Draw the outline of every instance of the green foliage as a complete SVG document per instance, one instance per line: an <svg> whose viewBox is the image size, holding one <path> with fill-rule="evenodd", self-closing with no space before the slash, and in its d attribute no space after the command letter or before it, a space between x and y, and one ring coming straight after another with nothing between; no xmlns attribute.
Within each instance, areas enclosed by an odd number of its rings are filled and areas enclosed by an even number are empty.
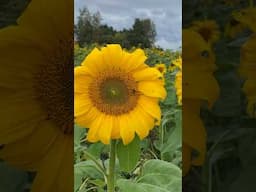
<svg viewBox="0 0 256 192"><path fill-rule="evenodd" d="M23 11L27 6L30 1L31 0L1 0L0 3L0 28L7 27L5 26L11 25L15 25L17 19Z"/></svg>
<svg viewBox="0 0 256 192"><path fill-rule="evenodd" d="M121 171L129 172L133 170L135 167L140 158L140 141L138 137L136 137L130 144L126 145L124 145L120 140L119 143L117 145L117 158L118 158Z"/></svg>
<svg viewBox="0 0 256 192"><path fill-rule="evenodd" d="M120 190L120 192L132 192L130 191L138 192L142 192L146 191L153 192L159 191L160 192L177 192L181 191L181 170L175 165L171 163L160 160L148 160L144 165L142 169L141 175L134 181L125 179L120 179L116 182Z"/></svg>

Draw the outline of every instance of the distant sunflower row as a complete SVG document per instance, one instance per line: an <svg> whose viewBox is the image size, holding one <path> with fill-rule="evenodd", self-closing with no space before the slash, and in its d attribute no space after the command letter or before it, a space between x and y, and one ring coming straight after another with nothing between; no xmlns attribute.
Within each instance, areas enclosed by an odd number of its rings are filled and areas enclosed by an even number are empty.
<svg viewBox="0 0 256 192"><path fill-rule="evenodd" d="M248 103L247 108L248 115L255 118L256 116L256 78L255 74L256 68L256 57L255 53L256 47L256 30L255 26L256 20L256 9L254 6L250 6L241 10L232 12L230 16L230 21L225 25L224 29L221 29L216 20L208 19L193 21L189 27L183 30L183 55L183 62L185 66L183 68L183 147L183 175L186 175L190 169L190 165L203 165L206 154L206 132L200 118L200 101L207 100L210 108L216 100L219 94L219 87L212 73L216 70L215 59L215 54L217 50L215 46L218 42L220 40L224 38L235 39L245 31L249 31L250 35L247 41L241 46L240 53L240 60L239 71L241 76L245 81L242 90L246 94Z"/></svg>

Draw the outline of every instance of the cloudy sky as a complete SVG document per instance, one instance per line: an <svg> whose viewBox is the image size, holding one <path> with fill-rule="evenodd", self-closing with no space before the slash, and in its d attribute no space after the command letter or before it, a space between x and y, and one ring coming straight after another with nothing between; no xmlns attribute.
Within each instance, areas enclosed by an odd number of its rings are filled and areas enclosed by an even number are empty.
<svg viewBox="0 0 256 192"><path fill-rule="evenodd" d="M102 22L114 27L115 29L120 30L124 28L131 28L133 24L135 18L148 18L152 19L156 26L157 35L156 40L156 44L164 48L173 49L178 49L181 45L181 26L182 16L181 0L75 0L75 19L79 13L79 9L80 9L86 6L91 12L99 11L103 19Z"/></svg>

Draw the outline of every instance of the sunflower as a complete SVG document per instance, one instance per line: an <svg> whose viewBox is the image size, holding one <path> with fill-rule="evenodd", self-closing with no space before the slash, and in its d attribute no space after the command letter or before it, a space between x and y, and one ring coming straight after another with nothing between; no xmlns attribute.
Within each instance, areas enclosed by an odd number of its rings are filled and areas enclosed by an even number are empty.
<svg viewBox="0 0 256 192"><path fill-rule="evenodd" d="M183 65L182 71L183 75L182 84L183 91L182 95L183 115L183 162L183 175L186 175L189 171L192 164L198 166L203 164L204 162L206 151L206 132L203 124L200 118L200 112L201 102L204 100L208 101L210 108L214 102L217 98L219 91L218 85L216 81L213 76L213 72L215 69L215 57L209 45L199 34L192 30L184 29L182 34L183 40L183 50L182 59Z"/></svg>
<svg viewBox="0 0 256 192"><path fill-rule="evenodd" d="M0 158L12 165L28 171L36 172L36 176L33 183L31 192L65 192L73 191L73 83L72 79L73 75L73 0L61 1L63 0L33 0L19 19L17 26L13 26L0 30L0 48L1 52L0 63L0 79L1 101L0 143L3 147L0 151Z"/></svg>
<svg viewBox="0 0 256 192"><path fill-rule="evenodd" d="M219 40L220 36L220 32L219 27L215 20L206 20L204 21L196 21L192 23L191 29L195 31L201 35L205 41L209 43L210 44L212 44Z"/></svg>
<svg viewBox="0 0 256 192"><path fill-rule="evenodd" d="M183 176L187 174L189 172L191 165L193 165L198 166L203 165L205 159L206 151L206 132L203 124L200 118L200 111L201 101L198 99L191 99L183 98L183 113L182 120L184 129L183 132L183 142L182 147L183 163L182 172Z"/></svg>
<svg viewBox="0 0 256 192"><path fill-rule="evenodd" d="M178 71L176 74L175 81L176 94L178 99L178 104L181 105L182 103L182 71Z"/></svg>
<svg viewBox="0 0 256 192"><path fill-rule="evenodd" d="M172 61L170 66L169 67L169 71L171 71L171 72L178 68L178 69L182 69L182 59L180 55L178 58Z"/></svg>
<svg viewBox="0 0 256 192"><path fill-rule="evenodd" d="M239 34L243 32L246 28L244 24L240 23L240 22L233 18L231 18L231 20L226 24L225 29L225 36L232 38L234 38Z"/></svg>
<svg viewBox="0 0 256 192"><path fill-rule="evenodd" d="M100 50L96 48L90 53L82 63L82 65L75 68L75 122L79 125L83 127L89 128L87 136L88 141L93 142L100 141L105 144L109 144L111 139L122 139L123 143L127 144L131 142L135 136L135 133L142 139L146 137L151 129L156 125L160 125L161 111L158 103L160 99L165 99L166 95L166 91L164 87L163 76L157 69L151 68L145 64L146 57L143 50L137 49L131 53L124 51L118 44L110 44Z"/></svg>
<svg viewBox="0 0 256 192"><path fill-rule="evenodd" d="M237 11L233 12L232 15L234 18L236 20L248 27L248 28L254 32L256 32L256 25L255 27L256 19L256 7L250 7Z"/></svg>
<svg viewBox="0 0 256 192"><path fill-rule="evenodd" d="M166 65L162 63L158 63L160 64L157 64L154 66L157 70L163 74L167 73L166 72Z"/></svg>
<svg viewBox="0 0 256 192"><path fill-rule="evenodd" d="M250 116L256 118L256 86L255 82L256 80L255 76L256 64L256 58L255 54L256 44L256 36L254 33L247 41L242 47L241 50L241 60L240 67L239 71L242 77L243 76L246 80L243 89L247 96L248 103L247 107L247 111Z"/></svg>
<svg viewBox="0 0 256 192"><path fill-rule="evenodd" d="M180 70L176 73L175 79L175 83L176 93L178 100L178 104L181 105L182 103L182 60L180 55L179 58L174 61L173 60L173 64Z"/></svg>

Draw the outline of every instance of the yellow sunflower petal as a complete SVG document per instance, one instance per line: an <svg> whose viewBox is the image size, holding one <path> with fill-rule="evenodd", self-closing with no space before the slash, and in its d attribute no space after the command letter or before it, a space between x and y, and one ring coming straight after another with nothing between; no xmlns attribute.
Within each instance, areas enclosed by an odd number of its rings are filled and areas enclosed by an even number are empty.
<svg viewBox="0 0 256 192"><path fill-rule="evenodd" d="M66 153L68 148L69 148L70 141L69 140L73 137L67 137L63 135L59 135L51 149L47 155L42 159L41 164L33 183L31 192L34 192L59 191L57 187L56 182L59 173L62 172L61 167L62 162L65 157L65 155L71 155L73 154L68 154ZM63 181L65 183L66 181L67 180ZM65 178L68 179L70 178Z"/></svg>
<svg viewBox="0 0 256 192"><path fill-rule="evenodd" d="M183 118L182 116L183 122L183 134L182 138L184 143L190 147L198 152L199 154L196 158L192 160L192 164L196 165L200 165L204 162L206 149L206 132L204 128L204 126L201 119L200 118L200 108L201 102L200 100L192 99L184 99L183 102Z"/></svg>
<svg viewBox="0 0 256 192"><path fill-rule="evenodd" d="M104 119L101 123L98 133L98 135L102 143L107 144L111 143L110 142L111 136L112 134L113 120L114 117L113 117L109 115L104 115L103 119Z"/></svg>
<svg viewBox="0 0 256 192"><path fill-rule="evenodd" d="M29 135L21 139L19 139L14 142L7 145L1 150L0 151L0 158L4 159L4 160L13 165L20 168L32 171L35 171L39 161L45 156L59 134L61 134L58 128L49 121L47 121L39 124L33 132Z"/></svg>
<svg viewBox="0 0 256 192"><path fill-rule="evenodd" d="M0 143L2 144L6 144L22 138L28 135L36 128L38 124L46 118L46 114L45 114L37 103L32 100L30 102L24 99L25 100L17 100L19 101L13 100L11 101L1 100L1 107L5 110L0 110L0 114L3 119L0 122ZM14 118L13 119L13 114L19 114Z"/></svg>
<svg viewBox="0 0 256 192"><path fill-rule="evenodd" d="M80 66L82 67L76 67L74 70L74 82L75 80L74 88L74 92L77 93L87 93L88 87L90 84L92 80L92 79L89 72L87 67L86 67Z"/></svg>
<svg viewBox="0 0 256 192"><path fill-rule="evenodd" d="M111 134L111 137L114 139L119 139L120 138L120 134L119 121L120 117L116 116L117 117L113 117L113 126Z"/></svg>
<svg viewBox="0 0 256 192"><path fill-rule="evenodd" d="M109 144L110 142L111 134L112 132L113 120L111 116L107 116L101 113L102 114L99 114L95 120L90 124L90 128L88 132L87 139L88 141L93 142L97 142L99 139L102 143L106 144Z"/></svg>
<svg viewBox="0 0 256 192"><path fill-rule="evenodd" d="M89 96L86 94L77 94L75 95L74 104L74 111L75 117L81 116L82 115L88 112L91 108L92 106L93 108L91 101L90 103Z"/></svg>
<svg viewBox="0 0 256 192"><path fill-rule="evenodd" d="M112 44L108 45L106 47L102 48L102 53L105 64L106 65L111 68L112 67L120 67L123 54L123 52L121 46L118 44Z"/></svg>
<svg viewBox="0 0 256 192"><path fill-rule="evenodd" d="M154 128L155 122L155 118L153 118L141 108L139 106L134 112L133 114L130 114L131 121L130 122L134 128L134 129L141 140L148 136L150 130ZM138 118L139 117L141 118Z"/></svg>
<svg viewBox="0 0 256 192"><path fill-rule="evenodd" d="M91 107L86 114L78 116L75 116L75 122L82 127L86 128L90 127L91 123L100 115L102 114L94 107Z"/></svg>
<svg viewBox="0 0 256 192"><path fill-rule="evenodd" d="M73 155L66 155L65 158L62 159L60 170L61 170L58 175L56 184L57 184L58 191L65 192L70 192L74 190L74 180L72 176L73 174L74 176L74 169L73 162L74 164L74 159ZM74 140L70 139L66 149L66 154L73 154L73 149L74 151L73 145L73 141ZM64 182L65 184L65 185L63 184Z"/></svg>
<svg viewBox="0 0 256 192"><path fill-rule="evenodd" d="M124 52L122 63L122 65L127 72L132 71L140 70L145 68L148 66L145 63L145 62L147 58L143 50L141 49L137 49L132 53L130 53Z"/></svg>
<svg viewBox="0 0 256 192"><path fill-rule="evenodd" d="M139 100L138 103L142 109L150 115L155 119L157 120L156 123L156 125L160 125L161 119L161 111L160 107L158 103L158 100L154 98L152 98L145 96L141 95Z"/></svg>
<svg viewBox="0 0 256 192"><path fill-rule="evenodd" d="M105 65L103 65L103 54L98 48L94 48L92 51L85 59L81 64L83 66L85 66L87 71L85 72L89 72L91 75L95 75L94 76L98 74L98 72L103 71L104 71Z"/></svg>
<svg viewBox="0 0 256 192"><path fill-rule="evenodd" d="M213 104L217 99L219 95L219 88L218 84L216 80L211 73L202 73L189 70L183 70L183 77L182 81L183 93L183 97L185 98L198 99L203 99L208 101L210 106L214 105Z"/></svg>
<svg viewBox="0 0 256 192"><path fill-rule="evenodd" d="M158 98L165 99L167 95L167 93L163 86L162 87L161 83L154 81L143 81L138 83L138 90L144 94L145 95L150 97L154 97Z"/></svg>
<svg viewBox="0 0 256 192"><path fill-rule="evenodd" d="M134 79L137 81L152 80L162 79L163 77L163 76L157 69L153 68L145 68L147 69L140 70L134 73L133 74Z"/></svg>
<svg viewBox="0 0 256 192"><path fill-rule="evenodd" d="M135 136L135 132L133 127L129 126L130 124L130 118L129 120L128 115L124 115L120 117L120 135L124 144L125 145L129 144L134 138Z"/></svg>
<svg viewBox="0 0 256 192"><path fill-rule="evenodd" d="M73 29L71 29L70 24L73 24L73 10L70 8L73 7L73 0L68 0L64 3L60 0L52 1L36 0L31 2L18 20L18 22L21 26L25 26L27 28L32 28L37 31L41 38L54 42L60 40L53 37L58 37L65 36L63 37L71 36Z"/></svg>

